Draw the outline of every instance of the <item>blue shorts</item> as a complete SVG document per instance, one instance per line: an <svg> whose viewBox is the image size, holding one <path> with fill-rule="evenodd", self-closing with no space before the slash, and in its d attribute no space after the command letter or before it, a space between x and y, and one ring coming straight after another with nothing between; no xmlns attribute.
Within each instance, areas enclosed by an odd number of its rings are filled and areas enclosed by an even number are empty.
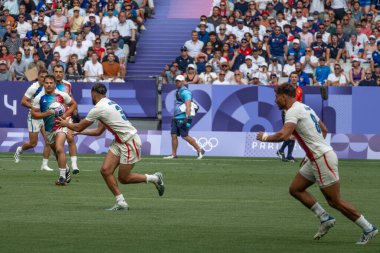
<svg viewBox="0 0 380 253"><path fill-rule="evenodd" d="M360 7L361 6L370 6L371 4L371 0L359 0Z"/></svg>
<svg viewBox="0 0 380 253"><path fill-rule="evenodd" d="M171 134L176 134L177 136L181 136L183 138L188 136L189 131L189 127L182 125L182 123L183 119L173 119L172 121L171 130ZM188 124L191 124L192 119L189 119L188 122Z"/></svg>

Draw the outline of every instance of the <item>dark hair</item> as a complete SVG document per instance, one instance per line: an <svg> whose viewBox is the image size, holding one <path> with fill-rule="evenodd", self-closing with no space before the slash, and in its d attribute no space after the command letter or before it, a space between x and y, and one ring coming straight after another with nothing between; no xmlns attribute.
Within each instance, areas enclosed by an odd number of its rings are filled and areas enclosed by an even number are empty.
<svg viewBox="0 0 380 253"><path fill-rule="evenodd" d="M46 69L42 69L38 72L38 76L40 76L42 74L48 74L48 71Z"/></svg>
<svg viewBox="0 0 380 253"><path fill-rule="evenodd" d="M48 74L44 79L44 83L46 80L46 79L50 79L54 81L55 84L56 82L56 77L53 75Z"/></svg>
<svg viewBox="0 0 380 253"><path fill-rule="evenodd" d="M286 95L290 97L294 98L296 94L296 89L291 84L286 82L286 83L281 84L281 85L276 87L275 90L276 94L282 95Z"/></svg>
<svg viewBox="0 0 380 253"><path fill-rule="evenodd" d="M65 68L61 65L59 64L53 67L53 71L57 68L62 68L63 71L64 69Z"/></svg>
<svg viewBox="0 0 380 253"><path fill-rule="evenodd" d="M105 85L101 83L98 83L94 85L91 90L93 92L95 92L102 95L106 95L107 91L107 89Z"/></svg>

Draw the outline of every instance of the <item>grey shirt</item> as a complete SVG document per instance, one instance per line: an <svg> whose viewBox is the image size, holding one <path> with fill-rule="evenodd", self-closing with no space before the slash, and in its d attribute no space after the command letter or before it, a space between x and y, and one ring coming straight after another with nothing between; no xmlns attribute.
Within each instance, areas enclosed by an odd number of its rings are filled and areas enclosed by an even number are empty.
<svg viewBox="0 0 380 253"><path fill-rule="evenodd" d="M10 72L14 72L17 79L18 78L24 77L24 74L27 69L27 63L25 61L21 61L19 64L16 59L12 65L10 69Z"/></svg>

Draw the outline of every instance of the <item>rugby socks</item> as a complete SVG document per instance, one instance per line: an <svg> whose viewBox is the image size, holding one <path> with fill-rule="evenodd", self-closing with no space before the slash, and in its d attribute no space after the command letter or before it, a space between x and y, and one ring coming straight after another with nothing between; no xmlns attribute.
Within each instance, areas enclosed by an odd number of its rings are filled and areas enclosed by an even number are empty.
<svg viewBox="0 0 380 253"><path fill-rule="evenodd" d="M44 158L42 162L42 165L43 167L48 166L48 160L50 159L46 159Z"/></svg>
<svg viewBox="0 0 380 253"><path fill-rule="evenodd" d="M362 228L364 232L369 232L373 230L373 228L372 224L371 224L365 219L363 215L361 215L355 222L358 226Z"/></svg>
<svg viewBox="0 0 380 253"><path fill-rule="evenodd" d="M310 209L320 220L321 222L325 221L329 219L329 215L317 201Z"/></svg>
<svg viewBox="0 0 380 253"><path fill-rule="evenodd" d="M65 178L66 180L66 168L59 168L60 176L61 177Z"/></svg>
<svg viewBox="0 0 380 253"><path fill-rule="evenodd" d="M120 194L120 195L115 196L116 200L117 203L121 205L126 206L127 204L123 195L124 194Z"/></svg>
<svg viewBox="0 0 380 253"><path fill-rule="evenodd" d="M286 141L288 142L288 156L287 156L288 158L293 157L292 154L293 150L295 146L295 140L290 140Z"/></svg>
<svg viewBox="0 0 380 253"><path fill-rule="evenodd" d="M71 160L72 166L73 169L77 169L78 168L77 163L77 156L71 156Z"/></svg>
<svg viewBox="0 0 380 253"><path fill-rule="evenodd" d="M156 175L151 175L145 174L146 178L146 183L151 182L157 183L159 179L158 178Z"/></svg>

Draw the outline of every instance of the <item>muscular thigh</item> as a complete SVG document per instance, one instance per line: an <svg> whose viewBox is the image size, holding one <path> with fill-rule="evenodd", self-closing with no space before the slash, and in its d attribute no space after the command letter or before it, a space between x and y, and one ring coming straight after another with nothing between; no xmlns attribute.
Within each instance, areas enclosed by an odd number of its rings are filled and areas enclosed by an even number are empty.
<svg viewBox="0 0 380 253"><path fill-rule="evenodd" d="M119 166L120 157L112 153L111 149L107 154L104 160L102 165L101 170L109 172L113 174L114 170Z"/></svg>

